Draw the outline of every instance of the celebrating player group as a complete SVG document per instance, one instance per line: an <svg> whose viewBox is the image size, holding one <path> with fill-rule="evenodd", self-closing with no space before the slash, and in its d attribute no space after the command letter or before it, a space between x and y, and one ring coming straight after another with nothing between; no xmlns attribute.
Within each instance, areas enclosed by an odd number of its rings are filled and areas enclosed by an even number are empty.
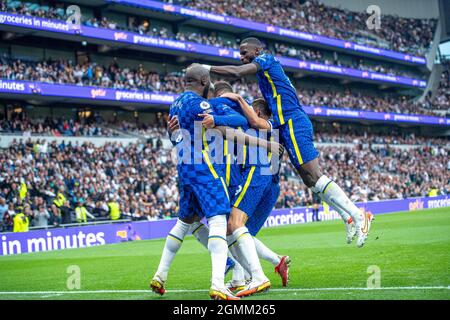
<svg viewBox="0 0 450 320"><path fill-rule="evenodd" d="M171 106L169 128L172 142L177 149L180 196L178 221L168 234L159 265L150 285L154 292L163 295L170 266L186 235L191 232L210 252L212 265L212 281L209 294L212 299L233 300L265 291L272 285L261 268L260 258L272 263L280 276L284 287L288 284L290 256L276 254L255 237L275 205L279 195L279 163L284 149L288 153L290 161L304 182L311 190L340 214L346 226L346 239L349 244L356 238L356 246L363 247L374 216L357 208L336 182L321 172L318 160L319 154L313 143L313 125L299 102L296 91L277 59L273 56L264 52L261 42L255 38L246 38L240 45L241 66L216 66L193 64L186 69L186 91L179 96ZM240 96L232 92L232 86L224 80L211 84L210 73L222 76L240 78L249 75L256 75L263 99L257 99L250 105ZM232 280L225 284L225 274L232 269L233 275ZM206 218L208 227L200 221Z"/></svg>

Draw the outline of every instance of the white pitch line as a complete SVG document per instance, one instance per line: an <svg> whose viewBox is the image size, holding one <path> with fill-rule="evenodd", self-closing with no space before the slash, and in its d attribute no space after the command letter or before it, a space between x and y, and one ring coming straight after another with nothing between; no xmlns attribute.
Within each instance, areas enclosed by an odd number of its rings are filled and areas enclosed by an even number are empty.
<svg viewBox="0 0 450 320"><path fill-rule="evenodd" d="M296 292L319 291L372 291L395 290L450 290L450 286L412 286L408 287L387 287L373 288L355 287L321 288L283 288L269 289L270 292ZM75 290L73 291L27 291L29 292L21 291L0 291L0 295L27 295L31 294L44 295L52 295L75 294L95 294L110 293L114 294L119 293L151 293L151 290L95 290L89 291ZM209 290L197 289L180 289L178 290L167 290L166 293L185 293L206 292Z"/></svg>
<svg viewBox="0 0 450 320"><path fill-rule="evenodd" d="M41 298L45 298L54 297L61 296L62 294L63 293L59 293L57 294L48 294L41 296Z"/></svg>

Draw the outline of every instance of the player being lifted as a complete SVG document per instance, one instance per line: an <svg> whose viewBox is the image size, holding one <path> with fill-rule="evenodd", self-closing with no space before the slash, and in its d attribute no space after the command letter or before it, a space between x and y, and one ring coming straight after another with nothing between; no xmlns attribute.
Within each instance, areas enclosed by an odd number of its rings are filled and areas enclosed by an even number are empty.
<svg viewBox="0 0 450 320"><path fill-rule="evenodd" d="M249 75L256 75L261 93L269 105L273 114L273 127L279 130L280 141L287 150L291 162L306 185L327 203L335 208L345 222L348 244L352 241L356 233L358 247L362 247L366 239L374 216L358 209L337 184L321 172L318 160L319 153L315 148L313 142L313 127L309 118L301 106L294 88L290 80L286 75L279 61L272 55L263 52L262 43L256 38L251 37L243 40L240 46L240 53L243 66L218 66L202 65L212 73L239 78ZM244 107L243 109L252 127L256 129L271 129L267 121L252 121L256 118L253 109Z"/></svg>

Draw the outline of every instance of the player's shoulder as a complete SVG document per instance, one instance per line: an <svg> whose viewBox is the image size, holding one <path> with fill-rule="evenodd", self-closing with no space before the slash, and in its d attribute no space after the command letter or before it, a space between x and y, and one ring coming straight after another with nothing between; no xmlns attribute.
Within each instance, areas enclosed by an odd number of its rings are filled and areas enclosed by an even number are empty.
<svg viewBox="0 0 450 320"><path fill-rule="evenodd" d="M269 53L261 53L260 55L256 57L257 62L258 61L265 62L271 62L277 59L271 54Z"/></svg>
<svg viewBox="0 0 450 320"><path fill-rule="evenodd" d="M203 109L208 109L210 108L210 104L207 99L206 99L199 95L191 91L183 92L180 96L181 101L185 104L191 106L198 106Z"/></svg>
<svg viewBox="0 0 450 320"><path fill-rule="evenodd" d="M214 97L216 98L212 98L207 101L213 106L219 105L222 104L226 104L228 99L221 97Z"/></svg>
<svg viewBox="0 0 450 320"><path fill-rule="evenodd" d="M236 102L228 98L220 97L216 97L218 98L213 98L208 100L211 104L213 107L218 106L230 106L228 107L234 106L237 104Z"/></svg>

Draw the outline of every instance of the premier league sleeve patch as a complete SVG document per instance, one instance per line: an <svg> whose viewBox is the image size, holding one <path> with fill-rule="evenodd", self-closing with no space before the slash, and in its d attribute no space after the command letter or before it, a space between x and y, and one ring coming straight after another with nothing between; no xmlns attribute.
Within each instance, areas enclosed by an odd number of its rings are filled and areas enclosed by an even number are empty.
<svg viewBox="0 0 450 320"><path fill-rule="evenodd" d="M200 107L204 110L209 109L211 107L209 103L207 101L203 101L200 103Z"/></svg>

